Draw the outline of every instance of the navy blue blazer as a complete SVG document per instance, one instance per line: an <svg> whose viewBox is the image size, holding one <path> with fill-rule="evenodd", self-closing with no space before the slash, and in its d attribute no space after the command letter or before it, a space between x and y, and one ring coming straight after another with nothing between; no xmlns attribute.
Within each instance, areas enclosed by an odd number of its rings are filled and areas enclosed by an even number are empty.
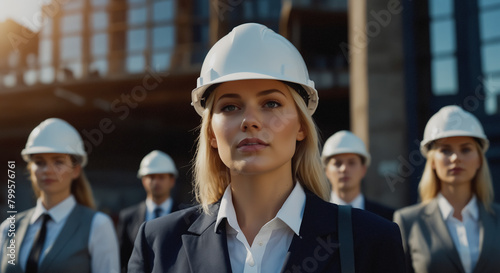
<svg viewBox="0 0 500 273"><path fill-rule="evenodd" d="M128 265L128 273L153 272L157 273L172 272L214 272L219 273L232 272L229 257L225 227L224 223L219 225L215 232L215 224L220 202L210 205L210 214L206 214L201 211L199 206L186 209L142 224L135 242L134 249ZM340 272L340 262L337 223L338 206L334 204L324 201L312 193L306 191L306 203L300 231L300 236L294 235L286 259L282 272ZM398 226L394 223L386 220L372 213L357 209L353 209L352 213L354 250L356 272L370 273L368 272L392 273L405 272L405 263L401 237Z"/></svg>
<svg viewBox="0 0 500 273"><path fill-rule="evenodd" d="M131 206L120 211L119 218L117 225L117 233L119 241L120 247L120 258L121 262L122 272L127 272L127 267L128 261L133 250L134 242L140 227L145 220L146 216L146 210L147 210L145 201L142 201L141 203ZM174 198L171 212L178 211L181 207L180 203Z"/></svg>

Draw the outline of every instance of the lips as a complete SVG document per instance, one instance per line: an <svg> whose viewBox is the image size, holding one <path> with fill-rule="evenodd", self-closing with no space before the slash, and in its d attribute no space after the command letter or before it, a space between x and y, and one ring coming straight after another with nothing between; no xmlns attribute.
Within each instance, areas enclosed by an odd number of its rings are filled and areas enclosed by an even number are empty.
<svg viewBox="0 0 500 273"><path fill-rule="evenodd" d="M456 167L449 170L451 173L458 173L464 170L465 169L458 167Z"/></svg>
<svg viewBox="0 0 500 273"><path fill-rule="evenodd" d="M246 138L244 139L238 143L237 148L238 150L243 151L257 151L265 148L270 145L269 144L257 138Z"/></svg>

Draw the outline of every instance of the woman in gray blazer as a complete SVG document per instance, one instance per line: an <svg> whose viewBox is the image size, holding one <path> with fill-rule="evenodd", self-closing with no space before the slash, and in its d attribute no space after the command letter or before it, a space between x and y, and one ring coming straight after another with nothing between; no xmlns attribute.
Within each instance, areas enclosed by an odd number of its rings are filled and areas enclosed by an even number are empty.
<svg viewBox="0 0 500 273"><path fill-rule="evenodd" d="M427 122L424 134L424 139L421 143L421 151L427 162L419 186L421 203L395 211L394 221L400 226L407 263L408 272L461 272L465 273L500 272L500 206L493 203L494 194L488 164L484 155L489 146L489 142L480 123L473 115L456 106L445 106Z"/></svg>

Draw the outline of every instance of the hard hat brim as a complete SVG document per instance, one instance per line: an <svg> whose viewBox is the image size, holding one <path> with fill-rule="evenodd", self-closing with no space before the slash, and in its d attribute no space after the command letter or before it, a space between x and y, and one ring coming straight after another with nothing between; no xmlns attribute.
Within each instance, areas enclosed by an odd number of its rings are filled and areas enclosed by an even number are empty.
<svg viewBox="0 0 500 273"><path fill-rule="evenodd" d="M311 116L315 111L319 101L317 90L304 83L299 82L293 79L287 79L282 76L278 77L260 73L250 72L237 72L239 73L234 73L220 77L213 81L208 84L202 85L192 90L192 105L201 117L205 108L202 106L201 101L205 92L207 88L215 84L226 82L242 80L252 80L267 79L281 81L286 81L294 83L299 84L304 87L307 92L309 96L308 108L308 112Z"/></svg>
<svg viewBox="0 0 500 273"><path fill-rule="evenodd" d="M37 146L35 147L31 147L27 149L22 149L21 154L25 162L29 162L30 160L30 155L37 154L55 153L62 154L74 155L80 157L82 160L81 165L82 167L86 165L87 163L87 156L74 153L71 153L67 151L62 151L58 149L54 149L53 147L41 146Z"/></svg>
<svg viewBox="0 0 500 273"><path fill-rule="evenodd" d="M485 154L489 147L489 140L484 135L480 136L476 134L461 130L451 130L453 131L449 131L443 132L437 136L436 136L431 139L424 140L421 142L420 149L422 155L426 158L429 151L429 145L435 141L440 139L454 137L470 137L478 139L481 143L483 154L484 152Z"/></svg>

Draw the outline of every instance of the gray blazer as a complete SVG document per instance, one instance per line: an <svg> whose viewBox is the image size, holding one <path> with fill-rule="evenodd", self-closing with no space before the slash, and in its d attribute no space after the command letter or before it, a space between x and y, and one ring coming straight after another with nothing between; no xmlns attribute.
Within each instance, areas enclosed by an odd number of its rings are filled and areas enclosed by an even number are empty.
<svg viewBox="0 0 500 273"><path fill-rule="evenodd" d="M457 251L447 227L441 215L436 198L429 203L425 204L419 204L398 210L394 213L394 220L400 227L407 264L407 272L428 273L434 272L441 273L465 272ZM480 255L473 273L492 272L500 272L500 206L497 204L492 204L493 214L486 211L482 203L478 203L479 210L480 230Z"/></svg>

